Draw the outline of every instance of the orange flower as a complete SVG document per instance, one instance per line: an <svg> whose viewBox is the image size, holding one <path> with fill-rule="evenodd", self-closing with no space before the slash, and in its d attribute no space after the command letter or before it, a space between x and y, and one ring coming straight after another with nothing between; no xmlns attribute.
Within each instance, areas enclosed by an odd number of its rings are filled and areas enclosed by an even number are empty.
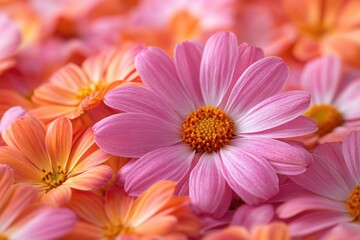
<svg viewBox="0 0 360 240"><path fill-rule="evenodd" d="M163 181L155 184L145 191L142 195L137 198L129 196L123 192L121 188L112 188L107 191L104 198L93 193L76 191L68 207L73 209L80 219L78 223L65 239L114 239L117 237L129 237L129 239L155 239L151 237L173 237L173 239L183 239L187 236L196 237L200 227L199 222L189 211L189 199L186 197L174 197L175 183L167 181Z"/></svg>
<svg viewBox="0 0 360 240"><path fill-rule="evenodd" d="M36 202L37 196L37 190L31 186L17 184L13 186L14 174L12 169L6 165L0 164L0 240L15 239L25 239L29 240L44 239L55 239L64 235L76 224L76 217L74 213L68 209L62 208L54 208L44 205L39 204Z"/></svg>
<svg viewBox="0 0 360 240"><path fill-rule="evenodd" d="M274 222L267 225L260 225L255 227L249 232L246 228L238 226L234 226L230 227L224 229L210 234L203 239L206 240L291 240L287 224L279 222Z"/></svg>
<svg viewBox="0 0 360 240"><path fill-rule="evenodd" d="M102 101L105 94L112 89L124 85L133 84L130 82L138 82L139 78L134 66L134 59L136 55L143 47L139 45L135 45L131 47L118 50L112 50L88 59L83 63L81 68L76 65L71 63L62 68L57 72L53 76L48 83L43 84L39 88L35 89L32 99L34 103L40 106L31 112L35 116L44 121L51 121L58 117L63 116L73 119L78 117L85 112L99 105Z"/></svg>
<svg viewBox="0 0 360 240"><path fill-rule="evenodd" d="M70 120L64 118L60 118L51 123L47 130L42 122L31 116L25 116L17 120L3 134L4 141L8 146L0 147L0 163L4 163L11 166L15 172L15 180L18 182L25 182L34 186L38 189L42 196L42 200L56 205L61 205L70 200L72 188L88 191L97 189L104 185L112 176L112 171L110 167L101 164L109 158L109 155L100 150L95 144L92 130L90 129L77 138L73 137L73 130Z"/></svg>

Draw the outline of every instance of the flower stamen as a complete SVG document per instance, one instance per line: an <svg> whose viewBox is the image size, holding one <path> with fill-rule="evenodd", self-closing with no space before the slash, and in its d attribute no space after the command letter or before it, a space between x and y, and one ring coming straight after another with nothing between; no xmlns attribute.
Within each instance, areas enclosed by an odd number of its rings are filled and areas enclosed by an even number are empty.
<svg viewBox="0 0 360 240"><path fill-rule="evenodd" d="M82 100L91 95L104 89L107 85L107 83L103 81L98 81L100 82L94 82L90 83L84 87L79 89L77 94L76 97L78 99Z"/></svg>
<svg viewBox="0 0 360 240"><path fill-rule="evenodd" d="M48 189L46 190L50 190L59 186L65 182L67 178L67 173L65 169L61 168L61 167L59 164L56 170L44 170L43 168L43 174L41 178L43 182L47 187Z"/></svg>
<svg viewBox="0 0 360 240"><path fill-rule="evenodd" d="M209 153L218 151L221 148L229 143L233 136L234 132L234 124L232 120L227 116L225 112L217 108L210 106L203 106L193 112L187 116L183 124L182 139L187 143L198 153L202 153L207 152Z"/></svg>
<svg viewBox="0 0 360 240"><path fill-rule="evenodd" d="M352 217L354 222L360 223L360 185L356 186L345 203Z"/></svg>

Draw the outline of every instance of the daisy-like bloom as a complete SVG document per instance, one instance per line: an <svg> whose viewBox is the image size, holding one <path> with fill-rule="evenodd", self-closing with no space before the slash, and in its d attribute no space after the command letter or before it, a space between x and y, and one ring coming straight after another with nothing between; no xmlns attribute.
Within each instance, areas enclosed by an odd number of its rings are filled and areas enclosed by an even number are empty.
<svg viewBox="0 0 360 240"><path fill-rule="evenodd" d="M81 67L71 63L67 65L54 74L48 83L45 83L35 90L32 101L40 106L30 112L35 116L44 121L51 121L58 117L63 116L73 119L79 116L88 110L96 107L101 103L105 94L113 88L138 82L139 78L134 66L134 61L135 55L143 48L139 45L134 45L130 47L117 50L111 50L86 60Z"/></svg>
<svg viewBox="0 0 360 240"><path fill-rule="evenodd" d="M187 239L187 237L197 237L200 228L200 224L196 217L190 211L189 201L188 197L177 197L173 195L175 190L175 183L166 181L162 181L153 185L137 198L129 196L120 188L114 188L108 189L104 198L90 192L82 192L78 191L74 192L73 197L68 206L73 209L79 218L79 222L65 239L152 239Z"/></svg>
<svg viewBox="0 0 360 240"><path fill-rule="evenodd" d="M298 174L304 172L311 159L311 155L295 144L273 139L302 135L316 131L316 124L309 119L300 115L309 107L310 95L301 91L279 93L288 75L288 69L281 59L275 57L263 58L262 51L246 44L238 46L235 36L230 33L219 33L212 36L204 47L196 41L189 41L178 45L175 52L175 65L165 52L158 48L150 47L140 53L136 59L136 67L146 87L132 86L115 89L106 96L105 103L109 106L127 112L113 115L97 123L94 127L96 143L104 150L114 155L136 158L123 167L118 176L119 183L124 182L126 191L132 194L139 194L155 182L164 179L180 182L178 187L181 194L189 194L193 204L203 212L220 216L228 210L234 190L246 203L257 203L274 195L278 190L278 179L276 173L287 174Z"/></svg>
<svg viewBox="0 0 360 240"><path fill-rule="evenodd" d="M71 189L78 189L88 191L97 189L104 185L112 176L112 171L110 167L100 164L107 160L109 156L97 147L94 141L93 133L90 129L81 136L73 136L71 121L65 118L60 118L51 123L47 129L41 121L31 116L25 116L17 120L3 134L4 141L9 146L4 146L0 148L0 163L4 163L9 165L15 170L15 182L23 182L35 186L41 194L42 200L55 205L61 205L70 200L71 194Z"/></svg>
<svg viewBox="0 0 360 240"><path fill-rule="evenodd" d="M6 129L10 127L13 122L19 118L25 115L27 112L26 110L20 107L14 107L12 108L11 108L5 112L0 121L0 146L5 144L4 140L3 142L2 134Z"/></svg>
<svg viewBox="0 0 360 240"><path fill-rule="evenodd" d="M204 237L203 240L276 240L291 240L289 230L286 224L281 222L274 222L267 225L260 225L256 227L251 231L249 231L243 227L229 227L217 232L212 233Z"/></svg>
<svg viewBox="0 0 360 240"><path fill-rule="evenodd" d="M10 58L15 54L15 52L20 44L21 38L19 31L16 25L10 17L4 13L0 13L0 30L2 34L2 36L6 36L7 37L2 37L0 41L0 74L5 70L13 65L14 65L14 60Z"/></svg>
<svg viewBox="0 0 360 240"><path fill-rule="evenodd" d="M314 234L322 231L322 234L341 224L343 229L352 229L351 232L356 232L355 236L360 236L360 172L359 163L360 153L358 147L360 143L360 132L351 132L345 139L343 143L325 143L318 146L314 152L314 162L305 173L290 177L294 182L310 192L300 195L293 195L291 191L281 191L280 195L290 196L277 210L279 217L290 221L289 225L290 231L292 236L305 236L309 234Z"/></svg>
<svg viewBox="0 0 360 240"><path fill-rule="evenodd" d="M231 29L234 19L234 8L236 1L232 0L213 1L199 0L168 0L166 5L162 0L150 0L148 1L141 1L137 9L135 10L130 19L120 30L120 38L121 42L127 41L131 42L142 43L148 45L160 47L168 52L168 54L172 54L174 48L177 43L190 39L205 40L213 33L221 30L223 31Z"/></svg>
<svg viewBox="0 0 360 240"><path fill-rule="evenodd" d="M67 233L76 224L76 217L74 213L68 209L62 208L53 208L49 206L37 204L38 193L34 187L27 185L13 185L14 177L14 172L10 167L0 163L0 240L16 240L27 239L31 240L46 239L57 239Z"/></svg>
<svg viewBox="0 0 360 240"><path fill-rule="evenodd" d="M302 89L311 93L311 103L309 108L304 115L316 121L318 125L318 130L307 143L311 145L331 141L342 141L345 136L353 129L357 127L360 128L360 110L358 106L360 105L360 96L358 93L360 90L360 78L356 79L347 79L346 75L342 72L341 62L337 57L327 56L310 61L304 68L301 78L301 83Z"/></svg>

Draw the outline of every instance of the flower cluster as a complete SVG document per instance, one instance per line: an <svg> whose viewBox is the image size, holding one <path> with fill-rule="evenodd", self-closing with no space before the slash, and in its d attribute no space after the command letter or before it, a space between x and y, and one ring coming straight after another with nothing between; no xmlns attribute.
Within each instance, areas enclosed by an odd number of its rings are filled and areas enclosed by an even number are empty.
<svg viewBox="0 0 360 240"><path fill-rule="evenodd" d="M358 0L254 0L250 1L222 0L123 0L47 0L0 1L0 29L3 35L0 41L0 240L20 239L39 240L64 239L122 239L221 240L360 239L360 19L358 15L360 4Z"/></svg>

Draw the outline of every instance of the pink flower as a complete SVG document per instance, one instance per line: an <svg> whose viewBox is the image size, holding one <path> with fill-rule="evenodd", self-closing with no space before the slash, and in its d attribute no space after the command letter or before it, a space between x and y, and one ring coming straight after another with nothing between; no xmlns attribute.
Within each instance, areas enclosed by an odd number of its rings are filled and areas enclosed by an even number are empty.
<svg viewBox="0 0 360 240"><path fill-rule="evenodd" d="M14 173L12 169L6 165L0 164L0 239L12 239L16 240L21 239L33 240L42 239L56 239L66 234L76 223L76 217L74 213L68 209L62 208L54 208L40 204L36 202L38 195L36 189L27 185L13 185Z"/></svg>
<svg viewBox="0 0 360 240"><path fill-rule="evenodd" d="M2 117L0 121L0 146L5 144L4 139L3 141L2 135L6 129L10 127L13 122L19 118L27 114L27 111L21 107L17 106L18 107L13 107L7 110Z"/></svg>
<svg viewBox="0 0 360 240"><path fill-rule="evenodd" d="M164 179L180 182L179 193L189 194L193 204L202 212L220 216L228 210L233 191L248 203L256 203L269 198L278 192L278 179L276 173L293 175L304 172L311 157L302 147L275 139L308 134L317 130L314 122L300 115L307 109L310 98L309 94L301 91L279 93L288 76L288 69L281 59L274 57L263 58L262 51L246 44L238 46L236 38L232 33L219 33L212 36L204 46L194 41L188 41L178 45L175 51L175 65L168 55L158 48L150 47L141 52L136 59L136 67L146 87L130 86L110 91L104 102L111 107L127 112L108 117L94 126L96 143L104 150L115 155L136 158L124 167L118 176L119 182L124 181L126 191L138 195L154 182Z"/></svg>
<svg viewBox="0 0 360 240"><path fill-rule="evenodd" d="M360 95L358 94L360 90L360 78L352 79L343 73L340 59L332 56L328 56L313 60L306 65L301 76L301 84L303 89L311 93L311 103L309 108L304 115L316 121L318 125L318 130L316 134L315 140L321 143L331 141L342 141L346 135L355 127L360 128Z"/></svg>
<svg viewBox="0 0 360 240"><path fill-rule="evenodd" d="M326 143L318 146L314 153L315 158L313 163L305 173L290 177L295 183L312 192L300 195L294 195L278 208L277 212L280 218L286 219L290 219L289 225L292 236L302 236L319 232L319 231L328 230L340 224L345 224L342 228L348 228L360 235L360 200L360 165L359 167L360 152L358 147L360 143L360 132L353 132L345 138L344 143ZM285 191L279 195L291 196L293 193L290 191ZM357 223L355 229L353 223Z"/></svg>

